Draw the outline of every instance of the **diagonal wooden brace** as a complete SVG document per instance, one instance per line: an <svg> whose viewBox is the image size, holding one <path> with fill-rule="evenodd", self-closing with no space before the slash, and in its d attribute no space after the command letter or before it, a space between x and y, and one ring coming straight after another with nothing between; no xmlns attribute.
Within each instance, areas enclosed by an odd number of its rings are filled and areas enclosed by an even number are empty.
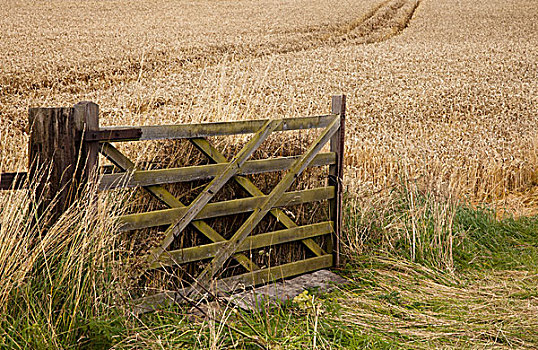
<svg viewBox="0 0 538 350"><path fill-rule="evenodd" d="M101 144L101 153L115 165L123 171L130 172L135 171L135 164L112 145L108 143ZM145 186L143 188L159 200L171 208L179 208L186 206L182 203L163 187L159 185ZM192 224L197 230L213 242L222 242L227 240L217 232L210 226L203 221L195 221ZM259 270L258 266L243 254L237 254L233 256L244 268L250 271ZM150 268L157 268L161 266L150 266Z"/></svg>
<svg viewBox="0 0 538 350"><path fill-rule="evenodd" d="M205 206L228 181L231 178L239 172L241 167L248 159L252 154L282 122L281 120L268 120L262 127L243 148L230 162L226 168L219 176L215 177L197 197L193 201L188 207L188 210L179 218L177 222L166 231L166 235L161 245L151 252L149 262L152 264L157 261L175 239L187 226Z"/></svg>
<svg viewBox="0 0 538 350"><path fill-rule="evenodd" d="M195 291L201 287L207 288L213 278L222 267L226 260L236 252L237 248L246 238L254 228L273 207L284 193L291 185L299 174L306 168L315 156L330 139L339 128L340 116L335 116L328 126L317 139L302 156L295 161L281 181L271 192L263 204L253 212L227 243L215 256L211 262L201 273L197 278L191 290Z"/></svg>
<svg viewBox="0 0 538 350"><path fill-rule="evenodd" d="M202 138L190 139L190 142L215 163L227 163L228 161L224 155L220 152L206 140ZM255 184L246 177L242 176L234 176L233 178L239 186L253 196L261 196L265 195ZM278 208L272 208L269 213L273 216L287 228L290 229L298 226L289 216L284 213L284 211ZM313 239L306 239L302 241L317 257L327 254Z"/></svg>

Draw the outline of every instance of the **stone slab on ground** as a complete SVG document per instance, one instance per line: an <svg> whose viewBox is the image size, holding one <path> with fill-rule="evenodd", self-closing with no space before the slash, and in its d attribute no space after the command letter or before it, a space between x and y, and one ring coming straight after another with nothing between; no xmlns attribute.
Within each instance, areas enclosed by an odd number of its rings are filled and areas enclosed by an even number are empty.
<svg viewBox="0 0 538 350"><path fill-rule="evenodd" d="M279 303L284 303L292 300L306 289L310 289L314 288L320 291L326 292L332 290L335 286L345 284L349 281L328 270L320 270L315 272L299 276L291 279L273 283L231 295L228 299L231 303L245 310L254 310L258 309L260 305L275 305Z"/></svg>

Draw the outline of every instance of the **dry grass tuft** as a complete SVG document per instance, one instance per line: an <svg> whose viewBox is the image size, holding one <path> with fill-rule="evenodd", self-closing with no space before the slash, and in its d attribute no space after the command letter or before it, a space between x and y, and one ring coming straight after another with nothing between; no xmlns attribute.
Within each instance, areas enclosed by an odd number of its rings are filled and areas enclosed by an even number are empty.
<svg viewBox="0 0 538 350"><path fill-rule="evenodd" d="M533 349L538 338L537 327L538 300L536 296L537 274L521 271L483 272L466 275L459 280L449 276L443 276L420 265L384 258L374 258L372 268L364 268L354 277L361 281L354 287L344 291L339 301L343 307L343 313L339 320L344 324L350 324L369 333L373 330L383 335L384 340L397 340L401 346L417 349L427 349L436 348L451 349L458 348Z"/></svg>

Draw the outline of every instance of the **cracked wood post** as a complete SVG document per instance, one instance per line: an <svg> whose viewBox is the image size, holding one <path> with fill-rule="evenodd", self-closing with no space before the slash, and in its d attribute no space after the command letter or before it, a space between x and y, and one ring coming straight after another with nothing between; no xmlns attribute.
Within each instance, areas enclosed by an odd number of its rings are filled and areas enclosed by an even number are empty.
<svg viewBox="0 0 538 350"><path fill-rule="evenodd" d="M55 108L29 108L29 117L30 136L29 141L29 179L38 182L35 194L35 204L36 216L39 221L43 214L49 215L47 223L52 224L73 203L82 187L88 180L91 174L97 167L98 146L96 142L81 144L84 132L98 129L98 106L91 102L81 102L73 107Z"/></svg>
<svg viewBox="0 0 538 350"><path fill-rule="evenodd" d="M334 266L337 267L340 265L340 244L342 225L343 176L344 156L345 126L345 119L346 99L346 95L332 96L332 104L331 113L340 116L340 128L333 136L330 141L330 151L336 153L336 163L329 166L329 186L335 186L335 195L334 199L330 200L329 206L331 219L334 223L334 237L332 251L334 258Z"/></svg>

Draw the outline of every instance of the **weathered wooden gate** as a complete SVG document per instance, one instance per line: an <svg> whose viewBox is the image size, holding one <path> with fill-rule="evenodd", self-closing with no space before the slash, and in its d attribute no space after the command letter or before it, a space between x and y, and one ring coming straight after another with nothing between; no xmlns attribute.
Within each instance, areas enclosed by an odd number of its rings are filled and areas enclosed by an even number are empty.
<svg viewBox="0 0 538 350"><path fill-rule="evenodd" d="M252 286L338 265L340 232L342 223L342 190L345 108L345 96L333 96L332 111L328 115L309 117L163 126L123 127L98 127L98 106L88 102L63 114L77 116L77 109L82 121L77 122L88 171L98 166L98 151L119 168L120 172L100 176L99 190L142 187L169 208L119 217L121 231L127 231L167 225L163 240L145 258L149 270L201 261L209 261L187 289L151 296L140 301L144 304L159 303L208 288L215 280L220 291L231 291L239 286ZM115 142L186 139L206 156L212 164L155 170L137 170L135 163L111 144ZM303 154L289 157L249 160L251 156L273 132L321 128L319 135ZM298 240L311 252L312 257L275 266L260 268L243 252ZM300 226L279 207L328 200L329 220ZM329 165L329 177L325 187L287 192L297 177L308 167ZM208 141L206 137L253 133L251 138L232 159L228 159ZM165 184L211 179L190 204L183 203L164 188ZM204 221L210 218L232 215L240 213L250 213L239 228L227 239ZM213 243L179 249L170 249L171 245L189 225ZM280 182L267 194L263 193L246 175L285 170ZM230 180L247 192L251 197L209 203ZM252 231L268 213L286 228L251 236ZM249 272L222 278L217 278L228 258L233 258ZM316 242L315 237L328 236L324 249ZM52 110L36 109L33 114L39 116ZM325 144L330 144L330 152L320 153Z"/></svg>

